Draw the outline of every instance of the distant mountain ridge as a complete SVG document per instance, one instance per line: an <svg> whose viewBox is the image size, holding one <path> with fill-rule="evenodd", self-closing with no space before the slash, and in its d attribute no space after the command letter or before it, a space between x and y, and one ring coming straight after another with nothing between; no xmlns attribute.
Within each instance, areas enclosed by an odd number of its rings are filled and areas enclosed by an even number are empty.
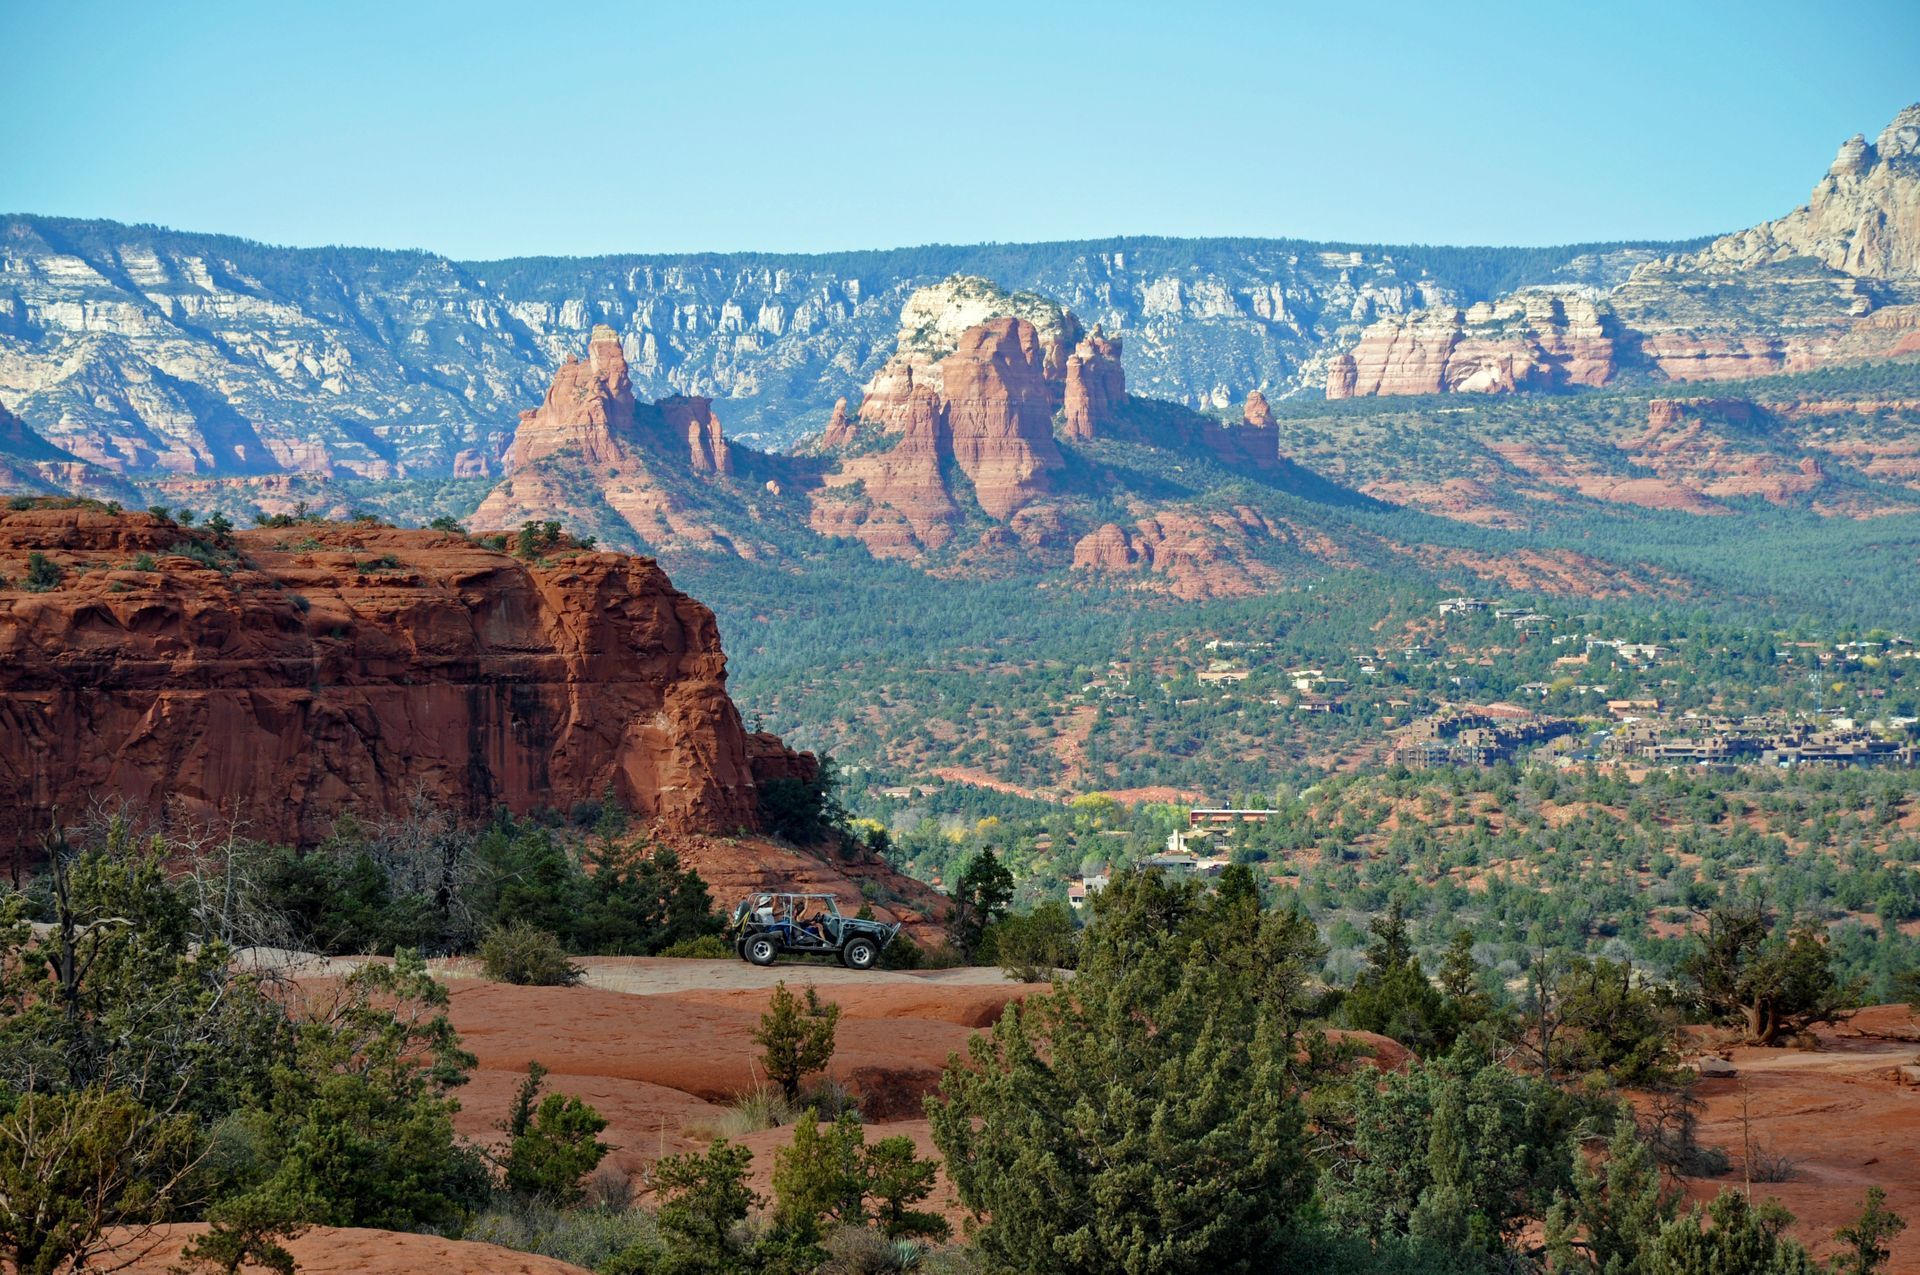
<svg viewBox="0 0 1920 1275"><path fill-rule="evenodd" d="M719 399L735 434L777 448L821 429L835 400L858 390L894 351L901 306L915 288L961 273L1047 296L1126 341L1138 390L1191 406L1222 407L1259 388L1272 398L1322 383L1326 359L1374 319L1444 303L1468 304L1531 282L1607 288L1638 266L1686 245L1612 244L1539 249L1399 248L1280 240L1131 238L1054 244L950 246L817 255L697 254L459 262L422 251L276 248L226 236L46 217L0 219L0 400L47 442L111 475L227 475L292 473L373 479L495 474L521 407L539 397L556 367L604 322L617 333L641 399L679 394Z"/></svg>
<svg viewBox="0 0 1920 1275"><path fill-rule="evenodd" d="M1328 365L1327 398L1590 388L1623 378L1654 382L1725 381L1920 354L1920 103L1903 109L1871 144L1860 133L1845 142L1805 203L1783 217L1720 237L1701 249L1644 262L1605 293L1532 284L1464 308L1453 303L1382 317Z"/></svg>

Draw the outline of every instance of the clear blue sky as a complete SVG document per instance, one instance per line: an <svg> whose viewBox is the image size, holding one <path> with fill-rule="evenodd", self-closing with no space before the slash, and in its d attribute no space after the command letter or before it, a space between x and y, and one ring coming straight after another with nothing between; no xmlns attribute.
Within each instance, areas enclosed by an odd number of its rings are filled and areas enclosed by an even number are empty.
<svg viewBox="0 0 1920 1275"><path fill-rule="evenodd" d="M1695 235L1749 224L1801 203L1840 142L1920 98L1920 3L1620 2L1273 4L951 0L947 3L505 3L0 0L0 210L94 216L240 234L277 243L425 247L461 257L710 249L806 250L1139 233L1502 244Z"/></svg>

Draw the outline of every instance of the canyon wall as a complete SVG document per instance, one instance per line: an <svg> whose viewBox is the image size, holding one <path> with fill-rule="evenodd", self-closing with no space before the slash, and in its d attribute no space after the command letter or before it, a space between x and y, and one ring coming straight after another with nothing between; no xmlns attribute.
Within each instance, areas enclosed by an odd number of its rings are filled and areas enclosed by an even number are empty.
<svg viewBox="0 0 1920 1275"><path fill-rule="evenodd" d="M1605 384L1627 371L1653 381L1718 381L1812 370L1821 366L1920 354L1920 104L1902 110L1872 144L1858 134L1843 145L1805 204L1781 218L1718 238L1697 251L1645 260L1614 288L1521 289L1494 303L1384 316L1327 364L1327 397L1548 390Z"/></svg>

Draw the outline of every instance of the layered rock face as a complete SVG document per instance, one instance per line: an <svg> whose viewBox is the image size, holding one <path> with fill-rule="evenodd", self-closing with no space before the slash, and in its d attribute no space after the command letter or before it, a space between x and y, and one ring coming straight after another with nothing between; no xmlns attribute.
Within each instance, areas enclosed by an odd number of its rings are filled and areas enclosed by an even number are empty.
<svg viewBox="0 0 1920 1275"><path fill-rule="evenodd" d="M18 493L78 493L139 504L138 492L115 476L48 443L4 405L0 403L0 490Z"/></svg>
<svg viewBox="0 0 1920 1275"><path fill-rule="evenodd" d="M733 476L736 463L710 398L674 395L654 405L636 404L624 349L611 328L595 327L586 360L571 356L557 370L539 408L523 412L504 458L505 479L489 493L470 519L475 528L511 530L530 520L560 519L576 532L593 531L613 543L710 549L730 545L729 529L703 512L695 495L701 487ZM756 551L752 541L733 546L749 557ZM599 504L620 520L609 526Z"/></svg>
<svg viewBox="0 0 1920 1275"><path fill-rule="evenodd" d="M1695 268L1739 268L1808 257L1833 270L1856 277L1891 279L1920 276L1920 103L1902 110L1872 144L1858 134L1842 145L1828 172L1814 188L1808 203L1780 219L1720 238L1692 259Z"/></svg>
<svg viewBox="0 0 1920 1275"><path fill-rule="evenodd" d="M1573 294L1530 291L1465 309L1434 309L1409 319L1381 321L1368 329L1353 350L1337 357L1329 367L1326 397L1543 390L1604 384L1616 368L1614 344L1602 312L1591 299Z"/></svg>
<svg viewBox="0 0 1920 1275"><path fill-rule="evenodd" d="M1453 300L1462 284L1452 259L1404 249L1333 250L1287 241L1145 239L1035 245L1010 255L1002 245L930 248L849 265L846 258L668 255L459 263L429 253L275 248L222 236L56 218L0 219L0 396L55 445L116 473L227 476L288 470L350 478L441 476L502 454L518 410L539 398L557 362L584 347L595 324L609 324L623 346L640 402L680 393L722 399L731 432L764 445L790 445L838 395L850 395L894 349L902 305L917 288L950 275L993 274L1009 288L1041 291L1131 342L1134 388L1192 407L1222 407L1218 386L1318 384L1321 354L1378 318ZM1528 282L1607 282L1646 248L1529 259ZM990 316L953 311L959 331Z"/></svg>
<svg viewBox="0 0 1920 1275"><path fill-rule="evenodd" d="M586 361L570 355L555 374L540 408L521 412L504 466L509 474L545 457L573 450L590 465L614 465L629 458L635 435L635 401L625 355L615 332L602 324L592 331Z"/></svg>
<svg viewBox="0 0 1920 1275"><path fill-rule="evenodd" d="M1038 333L1025 319L1001 317L968 329L941 366L947 429L956 462L973 483L977 500L990 517L1002 519L1049 488L1047 475L1064 464L1052 433L1053 383L1046 375Z"/></svg>
<svg viewBox="0 0 1920 1275"><path fill-rule="evenodd" d="M1532 288L1463 312L1446 308L1384 319L1367 329L1356 346L1329 362L1326 396L1490 392L1604 384L1627 366L1658 380L1711 381L1811 370L1825 365L1894 357L1920 350L1920 104L1903 110L1872 144L1861 135L1847 141L1805 205L1777 220L1723 237L1697 252L1645 261L1600 300L1567 298L1561 315L1548 312L1548 294Z"/></svg>
<svg viewBox="0 0 1920 1275"><path fill-rule="evenodd" d="M324 524L237 533L225 573L172 550L195 536L149 515L44 506L0 512L0 575L20 580L28 553L41 550L65 572L51 592L0 591L0 845L36 844L56 812L71 822L99 800L129 799L149 814L238 823L246 835L301 844L320 839L341 814L398 815L416 792L476 817L501 804L520 812L613 794L666 830L722 832L758 826L756 780L811 773L812 759L745 731L726 690L725 662L712 613L674 588L652 560L607 553L568 553L537 567L447 534ZM131 569L140 553L154 556L154 570Z"/></svg>
<svg viewBox="0 0 1920 1275"><path fill-rule="evenodd" d="M1062 397L1063 417L1062 434L1068 438L1084 440L1099 436L1108 430L1127 397L1120 339L1107 337L1097 325L1092 333L1078 344L1067 360Z"/></svg>

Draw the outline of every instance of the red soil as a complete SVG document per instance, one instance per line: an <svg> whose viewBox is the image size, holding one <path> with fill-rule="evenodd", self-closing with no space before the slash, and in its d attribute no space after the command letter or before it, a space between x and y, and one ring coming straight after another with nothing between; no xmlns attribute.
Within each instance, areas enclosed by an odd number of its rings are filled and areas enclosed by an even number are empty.
<svg viewBox="0 0 1920 1275"><path fill-rule="evenodd" d="M1910 1220L1910 1228L1891 1243L1890 1275L1920 1275L1920 1096L1920 1088L1899 1083L1896 1069L1920 1056L1920 1025L1903 1005L1864 1009L1847 1025L1819 1030L1815 1050L1736 1048L1726 1052L1740 1074L1701 1082L1698 1091L1706 1103L1699 1134L1702 1143L1726 1148L1735 1165L1728 1177L1688 1183L1690 1197L1706 1201L1726 1185L1741 1187L1743 1093L1753 1143L1796 1162L1794 1176L1784 1183L1753 1184L1755 1198L1776 1197L1797 1217L1792 1232L1819 1256L1833 1252L1832 1231L1858 1214L1867 1188L1877 1185L1886 1190L1888 1207Z"/></svg>
<svg viewBox="0 0 1920 1275"><path fill-rule="evenodd" d="M426 1271L441 1275L590 1275L585 1269L550 1258L523 1253L488 1244L450 1240L430 1235L372 1230L316 1227L287 1245L303 1275L415 1275ZM186 1239L206 1229L195 1223L162 1228L108 1263L108 1268L125 1270L135 1275L161 1275L177 1262ZM117 1264L144 1250L144 1254L125 1267Z"/></svg>

